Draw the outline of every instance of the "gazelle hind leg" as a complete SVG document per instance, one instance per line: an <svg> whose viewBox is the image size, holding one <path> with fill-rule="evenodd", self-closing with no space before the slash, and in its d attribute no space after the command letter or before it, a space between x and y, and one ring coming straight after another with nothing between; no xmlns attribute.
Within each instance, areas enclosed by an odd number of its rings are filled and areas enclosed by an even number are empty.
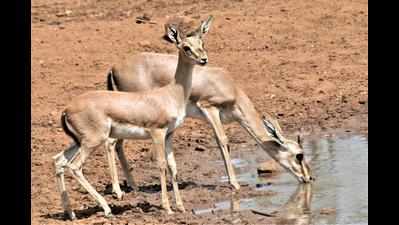
<svg viewBox="0 0 399 225"><path fill-rule="evenodd" d="M172 138L173 134L171 133L167 135L166 140L166 157L169 170L172 180L173 189L175 198L177 209L182 212L185 212L185 210L180 194L177 179L177 167L173 151L172 144Z"/></svg>
<svg viewBox="0 0 399 225"><path fill-rule="evenodd" d="M214 132L216 136L217 142L222 153L223 158L228 177L229 177L229 182L236 190L240 190L240 186L236 178L234 169L231 160L229 152L228 139L223 129L223 127L222 123L220 119L220 110L215 107L204 108L199 106L200 109L211 124L213 128Z"/></svg>
<svg viewBox="0 0 399 225"><path fill-rule="evenodd" d="M87 181L82 172L82 166L89 154L91 149L85 148L87 147L80 146L79 151L79 156L80 156L77 160L76 158L69 164L67 166L71 171L73 176L86 190L95 200L103 209L106 217L111 217L112 215L111 210L106 201L94 188L95 187L91 186L89 182Z"/></svg>
<svg viewBox="0 0 399 225"><path fill-rule="evenodd" d="M171 210L168 198L166 182L166 168L165 149L165 145L166 129L156 129L151 132L155 152L157 153L157 157L158 163L160 170L161 194L162 207L166 210L168 214L173 214L173 211Z"/></svg>
<svg viewBox="0 0 399 225"><path fill-rule="evenodd" d="M73 145L64 151L53 157L55 165L56 173L57 187L61 195L62 206L66 215L72 220L76 219L76 216L71 207L69 198L66 189L64 175L66 165L75 158L78 152L79 148L76 144L73 144Z"/></svg>
<svg viewBox="0 0 399 225"><path fill-rule="evenodd" d="M121 200L123 198L124 192L121 190L119 182L116 164L115 157L115 148L116 140L114 139L108 139L105 143L106 152L107 158L108 163L112 181L112 192L116 195L117 199Z"/></svg>
<svg viewBox="0 0 399 225"><path fill-rule="evenodd" d="M137 188L130 171L128 162L126 157L124 153L123 145L123 141L122 139L118 139L116 145L116 150L119 160L121 164L122 169L124 173L124 175L127 181L128 186L134 190L138 189Z"/></svg>

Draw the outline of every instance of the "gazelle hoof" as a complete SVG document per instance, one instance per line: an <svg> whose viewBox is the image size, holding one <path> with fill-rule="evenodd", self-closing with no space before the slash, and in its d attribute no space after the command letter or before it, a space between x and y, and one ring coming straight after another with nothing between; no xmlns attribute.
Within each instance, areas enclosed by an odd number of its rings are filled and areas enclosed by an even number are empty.
<svg viewBox="0 0 399 225"><path fill-rule="evenodd" d="M124 186L126 186L126 190L125 188L126 193L128 193L138 190L138 186L134 183L136 182L130 181L130 182L126 180L124 180L123 183Z"/></svg>
<svg viewBox="0 0 399 225"><path fill-rule="evenodd" d="M174 214L174 213L171 209L170 207L162 207L166 212L169 216L170 215Z"/></svg>
<svg viewBox="0 0 399 225"><path fill-rule="evenodd" d="M177 205L178 212L179 211L183 213L187 212L186 211L183 205Z"/></svg>
<svg viewBox="0 0 399 225"><path fill-rule="evenodd" d="M138 187L136 185L130 186L132 185L128 185L126 189L126 191L127 193L136 191L137 189L138 191Z"/></svg>
<svg viewBox="0 0 399 225"><path fill-rule="evenodd" d="M119 200L122 200L125 194L125 192L121 191L119 192L113 192L113 197Z"/></svg>
<svg viewBox="0 0 399 225"><path fill-rule="evenodd" d="M76 218L76 216L74 212L72 211L70 212L64 212L66 218L70 219L71 220L75 220Z"/></svg>
<svg viewBox="0 0 399 225"><path fill-rule="evenodd" d="M115 216L110 212L105 212L104 216L107 218L112 218Z"/></svg>
<svg viewBox="0 0 399 225"><path fill-rule="evenodd" d="M230 184L234 189L238 191L239 189L240 191L240 184L239 186L238 182L230 182Z"/></svg>

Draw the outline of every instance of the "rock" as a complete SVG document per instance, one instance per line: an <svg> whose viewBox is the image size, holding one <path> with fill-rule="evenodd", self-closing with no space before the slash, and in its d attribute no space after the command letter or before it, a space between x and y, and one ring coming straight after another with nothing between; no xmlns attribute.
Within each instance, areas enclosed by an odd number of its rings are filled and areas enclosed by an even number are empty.
<svg viewBox="0 0 399 225"><path fill-rule="evenodd" d="M54 14L58 17L62 17L66 16L65 13L59 12L61 13L58 13Z"/></svg>
<svg viewBox="0 0 399 225"><path fill-rule="evenodd" d="M57 111L53 111L51 113L50 111L50 115L53 117L56 117L58 115Z"/></svg>
<svg viewBox="0 0 399 225"><path fill-rule="evenodd" d="M261 188L272 185L272 183L270 182L265 183L267 184L256 184L256 188Z"/></svg>
<svg viewBox="0 0 399 225"><path fill-rule="evenodd" d="M68 16L72 14L72 10L65 10L65 14Z"/></svg>
<svg viewBox="0 0 399 225"><path fill-rule="evenodd" d="M336 212L336 210L332 208L323 208L320 210L320 214L326 215L335 214Z"/></svg>
<svg viewBox="0 0 399 225"><path fill-rule="evenodd" d="M52 25L59 25L62 23L58 21L52 21L47 24Z"/></svg>
<svg viewBox="0 0 399 225"><path fill-rule="evenodd" d="M205 151L205 147L200 145L199 145L197 146L196 146L194 150L196 151L200 151L201 152Z"/></svg>
<svg viewBox="0 0 399 225"><path fill-rule="evenodd" d="M342 96L341 99L342 104L343 103L347 103L348 101L346 96Z"/></svg>
<svg viewBox="0 0 399 225"><path fill-rule="evenodd" d="M259 175L268 174L273 174L281 171L281 167L280 166L276 161L272 160L269 160L259 164L257 168L257 171Z"/></svg>
<svg viewBox="0 0 399 225"><path fill-rule="evenodd" d="M144 23L156 24L156 22L151 21L151 15L147 14L149 13L145 13L141 16L136 17L136 23L139 24L146 24Z"/></svg>
<svg viewBox="0 0 399 225"><path fill-rule="evenodd" d="M73 188L73 190L78 192L82 194L88 194L87 190L83 188L83 187L79 185L79 186Z"/></svg>
<svg viewBox="0 0 399 225"><path fill-rule="evenodd" d="M147 47L147 48L151 47L151 42L146 40L138 42L138 45L141 47Z"/></svg>
<svg viewBox="0 0 399 225"><path fill-rule="evenodd" d="M58 17L62 17L69 16L73 13L72 12L71 10L65 10L64 12L60 12L55 15Z"/></svg>

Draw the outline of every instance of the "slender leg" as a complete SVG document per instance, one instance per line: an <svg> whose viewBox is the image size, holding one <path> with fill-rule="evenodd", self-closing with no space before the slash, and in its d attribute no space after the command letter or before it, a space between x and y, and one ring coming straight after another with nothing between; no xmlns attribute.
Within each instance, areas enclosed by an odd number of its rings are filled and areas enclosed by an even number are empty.
<svg viewBox="0 0 399 225"><path fill-rule="evenodd" d="M172 182L174 193L177 209L182 212L185 212L185 210L180 194L177 179L177 168L175 159L172 146L172 139L173 133L169 133L166 137L166 157L169 170L170 173L172 178Z"/></svg>
<svg viewBox="0 0 399 225"><path fill-rule="evenodd" d="M238 212L240 209L240 201L239 197L235 194L237 193L231 193L231 200L230 205L231 209L230 207L231 212Z"/></svg>
<svg viewBox="0 0 399 225"><path fill-rule="evenodd" d="M165 151L165 147L166 129L156 129L151 132L152 138L153 139L154 149L157 154L158 162L160 170L161 191L161 195L162 207L166 210L168 214L172 214L173 212L170 207L170 206L167 193L166 178L166 166Z"/></svg>
<svg viewBox="0 0 399 225"><path fill-rule="evenodd" d="M82 170L82 166L89 154L90 149L84 148L86 147L81 146L79 150L80 155L79 159L75 159L68 165L67 166L71 171L74 178L81 184L103 209L106 217L111 217L112 215L111 210L106 201L90 184L83 175Z"/></svg>
<svg viewBox="0 0 399 225"><path fill-rule="evenodd" d="M65 167L69 161L76 157L78 153L79 148L75 143L74 145L70 147L64 151L54 157L55 162L56 174L57 185L58 189L61 194L62 205L64 210L65 214L68 215L69 219L73 220L76 219L75 213L73 211L71 207L69 198L66 189L64 177L64 171Z"/></svg>
<svg viewBox="0 0 399 225"><path fill-rule="evenodd" d="M220 110L215 107L209 107L207 108L199 107L200 109L206 117L211 124L214 130L216 136L217 142L222 153L223 158L228 177L229 177L229 182L236 190L240 190L240 186L237 181L236 178L233 166L230 159L228 143L228 139L225 133L224 132L222 124L220 120Z"/></svg>
<svg viewBox="0 0 399 225"><path fill-rule="evenodd" d="M123 197L124 193L120 188L120 187L117 170L115 159L115 148L116 140L112 139L108 139L105 143L106 153L110 171L112 182L112 192L117 195L116 196L120 201Z"/></svg>
<svg viewBox="0 0 399 225"><path fill-rule="evenodd" d="M150 151L151 156L150 154L150 160L153 162L157 160L158 156L158 154L155 148L152 148Z"/></svg>
<svg viewBox="0 0 399 225"><path fill-rule="evenodd" d="M124 153L123 146L123 140L121 139L116 141L116 150L119 160L121 164L122 169L127 180L127 182L128 186L135 190L137 186L136 185L134 181L130 171L128 162Z"/></svg>

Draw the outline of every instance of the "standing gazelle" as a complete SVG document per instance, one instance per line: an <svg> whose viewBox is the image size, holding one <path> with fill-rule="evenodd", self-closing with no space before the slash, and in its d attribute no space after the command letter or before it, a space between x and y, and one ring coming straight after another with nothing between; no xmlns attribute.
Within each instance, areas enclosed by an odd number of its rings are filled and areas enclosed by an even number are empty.
<svg viewBox="0 0 399 225"><path fill-rule="evenodd" d="M186 106L191 94L192 70L196 64L204 65L208 62L207 54L203 46L202 36L208 32L212 19L211 15L206 21L202 22L197 30L185 36L179 30L172 27L168 30L169 37L177 46L179 53L173 82L163 87L139 93L118 92L110 91L92 91L77 97L62 113L61 121L66 134L73 138L75 143L69 148L55 156L56 175L64 209L71 219L76 218L70 206L64 182L64 168L70 169L73 176L103 208L106 216L111 216L111 210L106 201L89 183L82 174L82 168L83 164L93 151L100 146L105 145L112 177L113 184L118 183L114 155L116 139L143 139L152 138L155 150L157 154L160 171L162 206L168 213L172 213L167 195L166 182L166 162L170 171L177 208L181 211L185 211L179 192L176 177L177 173L175 160L172 149L172 138L174 130L182 123L186 113ZM119 199L123 196L118 184L112 186Z"/></svg>
<svg viewBox="0 0 399 225"><path fill-rule="evenodd" d="M193 73L192 90L187 109L187 116L197 118L208 121L211 125L214 131L217 142L221 150L230 183L235 189L239 189L240 187L236 179L233 167L230 161L228 139L223 129L222 123L238 122L257 142L260 146L265 151L291 173L301 182L308 182L312 179L309 167L303 155L303 150L298 135L298 142L285 138L281 129L277 121L268 115L263 121L247 94L234 84L224 69L216 67L195 67ZM132 92L139 92L161 87L167 84L173 80L173 73L177 59L177 56L165 54L151 53L141 53L131 57L121 65L117 65L111 68L108 74L108 90L112 90ZM133 187L134 183L128 168L127 161L123 151L123 141L119 140L116 146L117 153L129 185ZM165 24L166 32L175 25ZM115 186L120 185L115 183Z"/></svg>

